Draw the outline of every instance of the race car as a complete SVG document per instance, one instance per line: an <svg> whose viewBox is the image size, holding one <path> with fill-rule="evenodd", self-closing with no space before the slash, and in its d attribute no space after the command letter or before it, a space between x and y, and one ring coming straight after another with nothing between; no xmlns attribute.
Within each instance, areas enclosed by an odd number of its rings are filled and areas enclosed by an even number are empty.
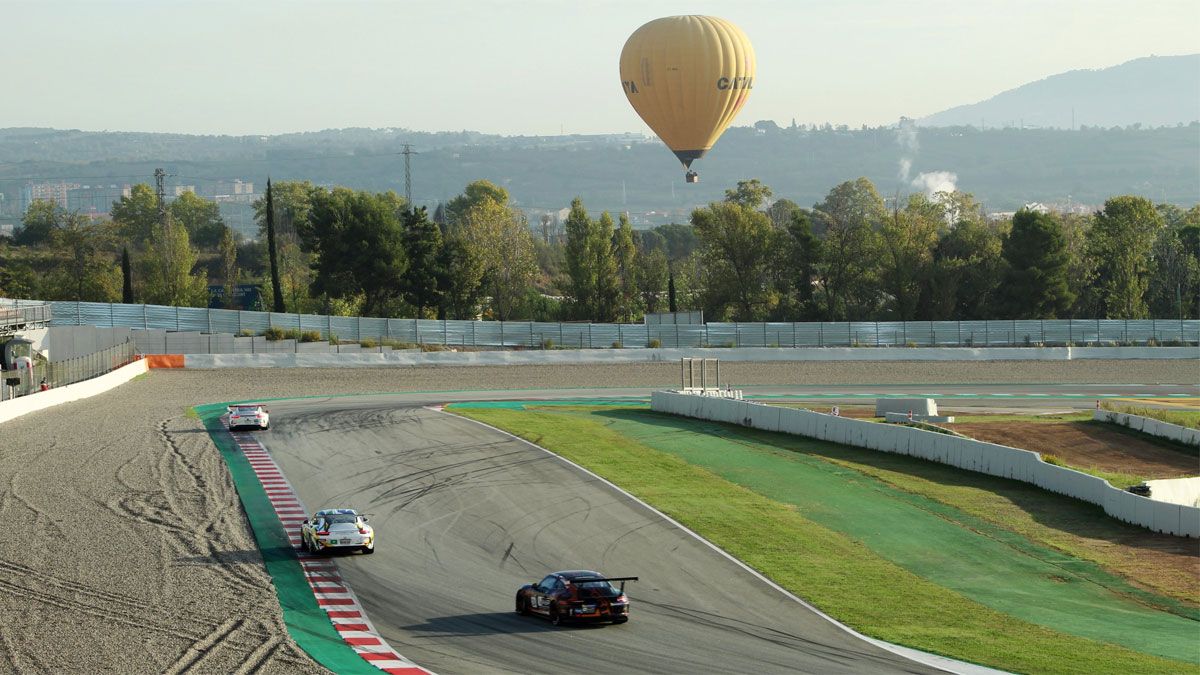
<svg viewBox="0 0 1200 675"><path fill-rule="evenodd" d="M624 591L625 581L637 581L639 577L606 577L598 572L586 570L570 570L551 573L539 582L522 586L516 594L516 612L522 615L537 614L546 616L555 626L567 621L610 621L614 623L625 623L629 617L629 600ZM620 588L614 587L611 582L620 582Z"/></svg>
<svg viewBox="0 0 1200 675"><path fill-rule="evenodd" d="M270 426L269 412L264 404L239 404L228 407L229 419L228 427L232 430L249 427L265 430Z"/></svg>
<svg viewBox="0 0 1200 675"><path fill-rule="evenodd" d="M352 509L341 508L320 510L301 523L302 547L310 553L323 553L338 550L351 551L356 549L367 555L373 553L375 541L373 528L367 523L367 517Z"/></svg>

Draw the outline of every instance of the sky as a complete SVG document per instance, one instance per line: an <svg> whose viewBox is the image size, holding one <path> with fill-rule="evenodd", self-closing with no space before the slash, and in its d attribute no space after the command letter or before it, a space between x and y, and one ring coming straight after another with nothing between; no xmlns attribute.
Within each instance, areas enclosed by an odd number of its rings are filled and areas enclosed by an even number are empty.
<svg viewBox="0 0 1200 675"><path fill-rule="evenodd" d="M1195 53L1200 33L1200 2L1167 0L925 0L756 0L683 2L639 0L204 0L0 0L0 126L242 135L272 134L349 127L398 127L421 131L471 130L509 135L649 132L624 98L618 75L618 56L627 37L649 19L676 14L710 14L738 24L753 43L758 63L753 92L734 125L758 121L882 125L985 99L1008 89L1067 70L1109 67L1141 56Z"/></svg>

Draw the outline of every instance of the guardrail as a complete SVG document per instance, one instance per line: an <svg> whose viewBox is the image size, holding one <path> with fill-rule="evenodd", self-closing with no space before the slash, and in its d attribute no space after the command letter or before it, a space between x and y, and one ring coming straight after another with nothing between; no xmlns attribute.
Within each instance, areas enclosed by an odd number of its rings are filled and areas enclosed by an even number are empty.
<svg viewBox="0 0 1200 675"><path fill-rule="evenodd" d="M963 347L1065 345L1200 344L1200 320L1160 319L1134 320L1085 319L892 322L795 322L676 324L649 325L634 324L392 319L105 303L51 302L53 325L86 325L237 334L245 332L260 334L269 328L319 333L322 339L365 340L491 348L524 347L608 348L613 347L855 347L916 346Z"/></svg>

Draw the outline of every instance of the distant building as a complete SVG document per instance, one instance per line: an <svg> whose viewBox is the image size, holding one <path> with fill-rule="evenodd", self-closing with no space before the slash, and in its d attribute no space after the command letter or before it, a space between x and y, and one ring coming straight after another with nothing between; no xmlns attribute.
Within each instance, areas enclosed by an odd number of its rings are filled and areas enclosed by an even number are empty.
<svg viewBox="0 0 1200 675"><path fill-rule="evenodd" d="M67 190L67 199L65 207L68 211L78 212L95 217L110 215L113 204L124 198L131 198L131 186L127 184L119 185L111 184L109 185L81 185Z"/></svg>
<svg viewBox="0 0 1200 675"><path fill-rule="evenodd" d="M185 193L191 192L189 193L197 194L196 185L176 185L174 188L174 196L178 197Z"/></svg>
<svg viewBox="0 0 1200 675"><path fill-rule="evenodd" d="M79 184L63 182L28 183L21 189L20 206L21 213L26 212L31 204L38 200L53 201L63 208L68 208L68 190L80 187Z"/></svg>

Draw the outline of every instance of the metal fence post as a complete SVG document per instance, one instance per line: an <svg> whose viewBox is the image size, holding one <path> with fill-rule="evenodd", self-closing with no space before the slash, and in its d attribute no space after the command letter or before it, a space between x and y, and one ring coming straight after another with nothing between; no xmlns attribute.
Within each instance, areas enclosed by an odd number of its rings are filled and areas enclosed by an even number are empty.
<svg viewBox="0 0 1200 675"><path fill-rule="evenodd" d="M1046 341L1045 338L1045 326L1044 319L1040 319L1040 324L1041 338L1040 342L1043 347Z"/></svg>
<svg viewBox="0 0 1200 675"><path fill-rule="evenodd" d="M143 302L142 306L143 312L143 329L148 329L147 307ZM78 324L81 325L83 324Z"/></svg>
<svg viewBox="0 0 1200 675"><path fill-rule="evenodd" d="M443 318L443 345L448 345L448 333L447 320ZM532 322L531 324L531 337L532 335Z"/></svg>
<svg viewBox="0 0 1200 675"><path fill-rule="evenodd" d="M617 325L618 329L618 342L623 348L622 324L618 323Z"/></svg>
<svg viewBox="0 0 1200 675"><path fill-rule="evenodd" d="M504 332L504 321L499 321L500 333L500 346L502 349L505 345Z"/></svg>
<svg viewBox="0 0 1200 675"><path fill-rule="evenodd" d="M792 335L793 341L792 347L795 348L797 347L797 333L796 322L792 321Z"/></svg>
<svg viewBox="0 0 1200 675"><path fill-rule="evenodd" d="M180 316L179 307L175 305L176 325L176 331L178 332L180 329Z"/></svg>
<svg viewBox="0 0 1200 675"><path fill-rule="evenodd" d="M212 333L211 308L206 308L207 332L211 335Z"/></svg>
<svg viewBox="0 0 1200 675"><path fill-rule="evenodd" d="M473 347L477 346L476 339L476 322L472 320L471 325L471 341Z"/></svg>
<svg viewBox="0 0 1200 675"><path fill-rule="evenodd" d="M357 317L356 330L356 339L361 341L362 337L361 326L361 322L362 316Z"/></svg>

